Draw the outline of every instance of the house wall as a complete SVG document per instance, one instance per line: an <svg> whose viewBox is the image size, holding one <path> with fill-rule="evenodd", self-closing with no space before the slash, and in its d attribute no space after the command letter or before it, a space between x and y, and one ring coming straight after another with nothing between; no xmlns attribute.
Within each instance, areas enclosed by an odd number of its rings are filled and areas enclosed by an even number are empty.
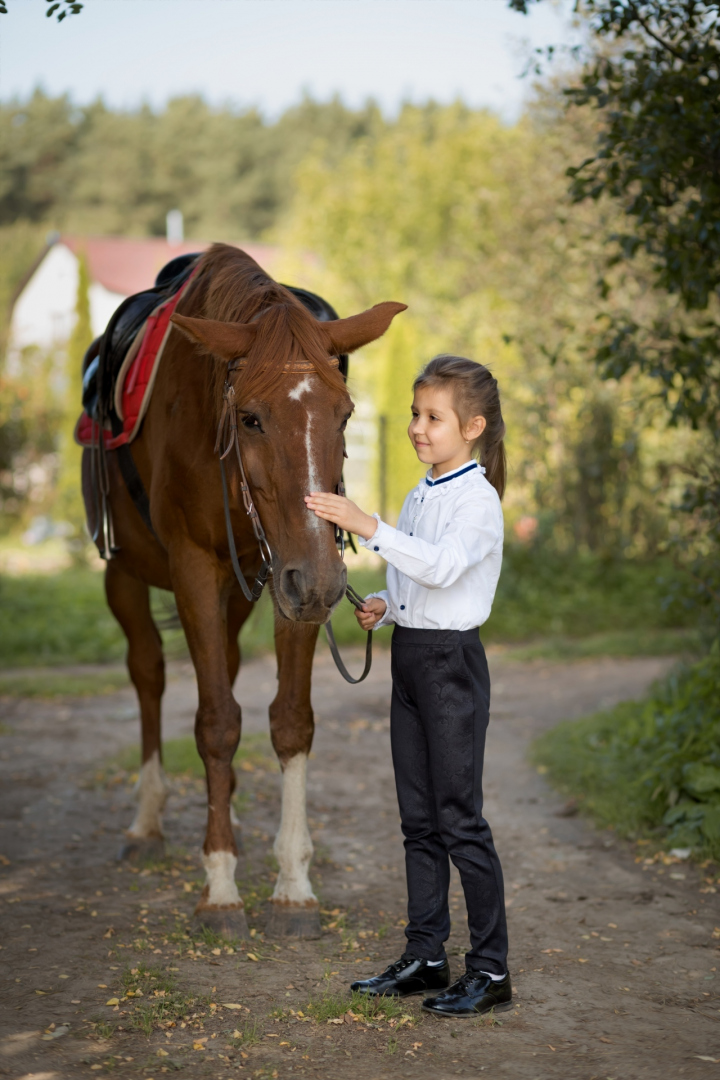
<svg viewBox="0 0 720 1080"><path fill-rule="evenodd" d="M79 270L78 257L64 244L58 243L52 246L14 303L10 328L9 353L16 358L25 347L35 347L47 352L62 348L70 337L75 321ZM109 290L96 281L89 286L90 315L93 334L97 336L103 332L112 314L125 297Z"/></svg>

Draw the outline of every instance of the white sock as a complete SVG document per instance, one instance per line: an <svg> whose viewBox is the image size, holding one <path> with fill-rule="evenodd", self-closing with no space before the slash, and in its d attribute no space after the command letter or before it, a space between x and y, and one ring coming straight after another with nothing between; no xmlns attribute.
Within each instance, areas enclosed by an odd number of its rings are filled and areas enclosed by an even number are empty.
<svg viewBox="0 0 720 1080"><path fill-rule="evenodd" d="M442 966L445 962L444 958L443 960L433 961L427 961L427 966L434 967L438 966Z"/></svg>
<svg viewBox="0 0 720 1080"><path fill-rule="evenodd" d="M507 972L503 975L498 975L484 971L481 971L478 973L489 977L493 982L498 981L503 981L507 976Z"/></svg>

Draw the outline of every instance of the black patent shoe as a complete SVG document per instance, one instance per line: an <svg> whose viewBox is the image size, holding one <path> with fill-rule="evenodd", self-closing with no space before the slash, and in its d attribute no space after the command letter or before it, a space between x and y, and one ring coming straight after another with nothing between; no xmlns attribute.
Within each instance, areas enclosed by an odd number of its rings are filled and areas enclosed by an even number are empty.
<svg viewBox="0 0 720 1080"><path fill-rule="evenodd" d="M492 1010L501 1011L512 1007L512 990L509 972L502 981L494 981L487 975L477 972L468 971L445 991L434 998L428 998L423 1003L423 1009L437 1016L452 1018L467 1018L486 1013Z"/></svg>
<svg viewBox="0 0 720 1080"><path fill-rule="evenodd" d="M393 996L402 997L445 989L449 986L450 978L449 965L447 959L441 965L430 966L425 959L403 958L390 965L381 975L365 980L355 981L350 990L374 996Z"/></svg>

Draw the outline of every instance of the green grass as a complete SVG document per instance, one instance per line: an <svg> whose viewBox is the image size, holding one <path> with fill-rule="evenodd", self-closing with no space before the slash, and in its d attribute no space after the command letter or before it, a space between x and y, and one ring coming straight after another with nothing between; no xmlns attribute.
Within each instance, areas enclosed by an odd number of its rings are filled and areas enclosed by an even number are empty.
<svg viewBox="0 0 720 1080"><path fill-rule="evenodd" d="M305 1014L312 1017L321 1024L333 1019L338 1019L350 1013L370 1022L397 1020L407 1015L407 1008L400 1003L399 999L388 997L374 997L356 992L351 992L349 996L345 990L337 992L327 991L320 997L309 1001L304 1009Z"/></svg>
<svg viewBox="0 0 720 1080"><path fill-rule="evenodd" d="M666 605L662 598L671 591L688 591L681 574L666 561L606 563L594 556L563 556L548 550L507 547L492 616L482 629L486 644L521 644L529 656L557 656L662 653L693 646L693 633L677 634L693 626L694 614L680 603ZM120 661L125 654L125 639L105 603L102 574L88 570L75 569L44 576L0 577L0 668ZM272 649L274 616L269 594L264 595L242 632L241 641L245 657ZM364 635L357 625L351 604L343 602L332 620L337 639L341 645L363 645ZM353 570L349 578L363 596L384 586L384 571ZM186 655L183 632L169 627L162 630L166 651L171 656ZM153 590L153 606L160 623L167 622L172 597ZM388 645L391 633L389 628L376 633L377 645Z"/></svg>
<svg viewBox="0 0 720 1080"><path fill-rule="evenodd" d="M97 670L73 674L57 671L32 670L25 674L0 675L0 696L52 698L90 696L111 693L130 685L127 669L119 669Z"/></svg>
<svg viewBox="0 0 720 1080"><path fill-rule="evenodd" d="M720 650L716 647L702 661L671 674L645 701L623 703L611 710L558 725L533 743L532 758L561 792L574 798L580 809L602 827L610 827L627 838L653 838L668 847L691 848L698 857L720 858Z"/></svg>
<svg viewBox="0 0 720 1080"><path fill-rule="evenodd" d="M205 779L205 771L203 763L197 751L194 736L189 736L163 741L163 765L168 775L183 775L201 779ZM277 765L268 736L261 733L244 735L234 758L234 765L242 771L277 769ZM140 751L138 747L132 746L125 749L113 759L111 764L115 768L130 772L136 772L140 766Z"/></svg>

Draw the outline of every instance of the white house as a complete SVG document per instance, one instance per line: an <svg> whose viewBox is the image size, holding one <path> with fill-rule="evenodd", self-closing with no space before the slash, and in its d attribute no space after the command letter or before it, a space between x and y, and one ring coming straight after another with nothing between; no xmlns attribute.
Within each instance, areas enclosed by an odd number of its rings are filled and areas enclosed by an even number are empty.
<svg viewBox="0 0 720 1080"><path fill-rule="evenodd" d="M17 358L24 348L35 347L46 352L62 348L69 339L75 321L80 257L86 260L90 279L89 300L92 329L95 336L102 333L115 309L127 296L151 287L158 272L165 264L178 255L205 250L210 245L196 241L169 242L164 238L135 238L59 235L52 238L17 292L12 312L8 346L8 358ZM267 245L252 243L243 245L243 249L271 273L278 254L277 248Z"/></svg>

